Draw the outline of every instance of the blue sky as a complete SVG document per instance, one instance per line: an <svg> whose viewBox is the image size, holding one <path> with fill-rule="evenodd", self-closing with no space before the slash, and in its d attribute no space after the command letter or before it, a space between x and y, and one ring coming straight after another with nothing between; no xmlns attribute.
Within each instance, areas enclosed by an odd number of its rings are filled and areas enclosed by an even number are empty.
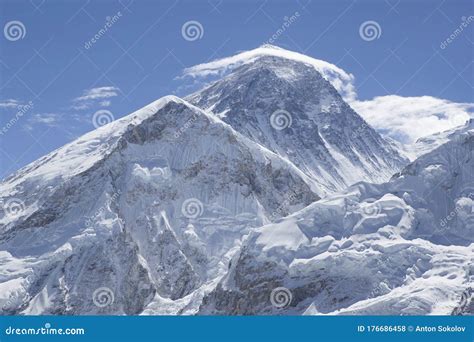
<svg viewBox="0 0 474 342"><path fill-rule="evenodd" d="M431 117L443 116L436 112L447 103L447 112L460 103L463 111L473 103L473 61L474 23L469 19L474 15L473 2L468 0L445 1L393 0L363 1L195 1L118 1L0 0L0 23L4 29L0 41L0 152L0 179L17 169L94 128L92 117L99 111L105 111L117 119L165 95L172 94L183 96L193 80L179 78L184 68L258 47L272 37L288 18L298 13L297 19L274 41L275 45L333 63L353 75L359 103L353 106L364 113L369 108L388 111L386 101L382 108L374 98L391 95L393 109L411 105L405 98L422 99L434 109ZM380 27L376 40L362 39L359 29L366 21L375 21ZM182 34L183 24L195 20L203 27L197 40L185 39ZM381 126L388 118L404 116L391 112L385 112L376 118L368 114L372 123L383 131L392 129ZM417 125L416 115L423 115L415 111L408 122L392 124L401 127ZM90 41L105 25L108 19L109 27L94 43ZM410 137L421 135L428 122ZM454 33L465 22L462 32ZM434 101L443 100L443 106ZM32 107L23 107L31 101Z"/></svg>

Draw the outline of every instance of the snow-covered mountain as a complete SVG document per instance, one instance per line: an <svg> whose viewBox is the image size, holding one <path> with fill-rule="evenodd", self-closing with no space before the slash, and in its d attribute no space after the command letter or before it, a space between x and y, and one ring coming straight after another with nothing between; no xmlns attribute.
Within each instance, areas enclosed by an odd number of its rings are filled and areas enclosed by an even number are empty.
<svg viewBox="0 0 474 342"><path fill-rule="evenodd" d="M447 141L431 152L419 158L386 183L378 185L361 182L342 192L321 200L294 214L253 231L244 243L239 253L232 259L229 271L213 292L205 297L200 312L206 314L377 314L411 315L473 313L474 259L474 127L468 126L446 137Z"/></svg>
<svg viewBox="0 0 474 342"><path fill-rule="evenodd" d="M399 146L399 150L404 151L407 156L412 160L413 160L433 150L439 146L447 142L451 136L459 134L466 131L472 130L474 127L474 119L470 119L463 125L444 131L423 137L418 139L414 144L402 146Z"/></svg>
<svg viewBox="0 0 474 342"><path fill-rule="evenodd" d="M2 312L34 314L141 313L148 304L161 297L176 301L220 276L227 268L227 260L243 236L254 227L302 208L319 198L312 189L314 185L304 174L287 161L237 133L228 125L176 97L166 97L124 118L88 134L20 170L0 185L1 200L5 208L0 217L0 287ZM108 289L114 296L113 304L105 307L94 305L94 292L98 289Z"/></svg>
<svg viewBox="0 0 474 342"><path fill-rule="evenodd" d="M269 149L291 161L309 177L319 183L321 196L340 190L360 180L375 182L385 181L407 164L407 160L401 157L393 145L386 141L349 106L328 79L338 86L337 77L331 77L337 71L340 78L344 76L343 72L335 67L303 55L271 46L264 46L257 49L188 69L187 74L218 72L225 69L223 77L201 90L187 97L188 101L199 107L212 112L239 132Z"/></svg>
<svg viewBox="0 0 474 342"><path fill-rule="evenodd" d="M409 165L393 143L384 139L344 102L353 91L338 80L352 77L331 64L273 47L266 46L228 58L188 69L187 73L219 74L218 80L184 99L169 95L123 118L87 134L19 170L0 184L0 314L261 314L391 314L462 313L470 310L466 299L472 277L474 185L473 132L471 125L442 136L431 150Z"/></svg>

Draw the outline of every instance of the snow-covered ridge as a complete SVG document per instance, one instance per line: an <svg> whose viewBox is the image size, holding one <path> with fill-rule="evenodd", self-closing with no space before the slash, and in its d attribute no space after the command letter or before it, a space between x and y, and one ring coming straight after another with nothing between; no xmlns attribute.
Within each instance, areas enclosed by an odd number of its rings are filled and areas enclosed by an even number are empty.
<svg viewBox="0 0 474 342"><path fill-rule="evenodd" d="M42 183L57 179L66 180L88 169L111 152L119 140L127 131L153 116L170 103L181 104L216 124L222 126L251 148L267 155L271 158L280 159L282 163L286 163L288 167L301 176L313 190L317 190L316 185L293 164L289 160L281 158L273 152L235 131L232 127L215 116L174 95L167 95L124 117L100 127L53 151L41 158L27 165L5 179L0 184L0 193L6 194L12 191L25 176L29 179L41 179Z"/></svg>
<svg viewBox="0 0 474 342"><path fill-rule="evenodd" d="M60 176L69 177L73 176L87 169L107 153L117 140L126 130L129 124L136 125L157 112L170 102L181 103L185 104L185 101L176 96L170 95L161 98L130 114L122 118L100 127L57 149L51 152L45 156L27 165L5 179L0 184L0 193L6 193L9 187L13 187L20 181L22 176L26 175L30 178L40 177L44 182Z"/></svg>
<svg viewBox="0 0 474 342"><path fill-rule="evenodd" d="M200 303L182 299L194 291L201 292L226 271L226 259L235 252L242 237L255 227L304 207L318 198L305 176L292 164L235 131L227 124L178 98L166 97L122 119L88 134L41 160L26 167L0 186L2 190L0 199L4 204L14 199L24 207L16 212L1 211L0 218L0 306L2 313L42 314L49 313L99 313L130 314L142 313L149 304L153 313L166 312L177 305L174 301L182 300L181 309L194 313ZM105 286L116 294L116 305L102 309L92 304L93 290ZM154 309L152 304L167 300L170 307Z"/></svg>
<svg viewBox="0 0 474 342"><path fill-rule="evenodd" d="M452 137L457 136L474 129L474 119L470 119L463 125L444 131L423 137L417 140L414 144L406 146L405 147L407 154L413 159L414 159L430 152L445 143L449 141Z"/></svg>
<svg viewBox="0 0 474 342"><path fill-rule="evenodd" d="M346 100L351 100L355 99L355 91L353 85L354 76L333 64L320 60L295 52L283 49L272 45L267 44L252 50L239 53L233 56L215 60L210 62L201 64L191 67L185 69L183 73L188 76L195 77L205 77L211 75L222 75L231 70L239 66L253 62L257 59L264 56L270 56L279 57L298 62L304 63L313 67L325 77L338 91Z"/></svg>
<svg viewBox="0 0 474 342"><path fill-rule="evenodd" d="M245 242L241 253L232 259L232 267L213 292L205 297L200 312L204 314L344 314L381 315L472 314L473 301L472 290L474 283L474 156L474 128L467 128L450 135L447 142L416 160L388 183L376 185L361 182L340 193L325 198L287 217L253 231ZM286 288L286 300L284 308L277 308L267 300L275 288ZM246 276L254 269L263 270L254 277Z"/></svg>
<svg viewBox="0 0 474 342"><path fill-rule="evenodd" d="M225 76L183 100L174 96L164 97L127 116L87 134L25 167L0 184L0 201L18 200L23 209L0 212L0 314L417 314L465 312L466 303L459 305L458 297L472 282L474 187L473 157L474 141L472 124L428 141L432 150L405 167L407 161L345 102L327 78L341 74L333 65L269 45L246 53L190 69L192 75L224 72ZM270 297L274 289L284 287L290 292L290 301L284 309L273 306ZM95 289L105 289L114 296L109 306L94 304ZM288 120L286 128L277 126L270 116L283 111Z"/></svg>

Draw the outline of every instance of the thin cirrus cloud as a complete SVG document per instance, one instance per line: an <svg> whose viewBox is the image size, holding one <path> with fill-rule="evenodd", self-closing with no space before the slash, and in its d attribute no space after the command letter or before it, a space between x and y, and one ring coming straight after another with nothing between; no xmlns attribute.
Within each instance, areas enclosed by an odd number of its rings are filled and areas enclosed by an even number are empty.
<svg viewBox="0 0 474 342"><path fill-rule="evenodd" d="M28 131L34 131L37 127L37 125L42 125L48 127L61 127L61 121L62 115L57 113L36 113L29 116L27 122L23 126L24 129Z"/></svg>
<svg viewBox="0 0 474 342"><path fill-rule="evenodd" d="M116 87L110 86L106 86L102 87L98 87L85 90L82 95L78 97L73 100L73 109L80 110L87 109L98 103L100 106L107 107L111 105L110 99L119 95L120 89Z"/></svg>
<svg viewBox="0 0 474 342"><path fill-rule="evenodd" d="M368 101L356 101L349 103L366 121L376 129L396 140L405 144L410 144L415 142L419 138L456 127L465 124L474 114L474 103L458 103L430 96L410 97L404 97L396 95L389 95L387 96L380 96Z"/></svg>
<svg viewBox="0 0 474 342"><path fill-rule="evenodd" d="M14 99L8 99L4 100L1 100L0 103L0 108L3 109L9 109L16 108L22 104L22 102Z"/></svg>

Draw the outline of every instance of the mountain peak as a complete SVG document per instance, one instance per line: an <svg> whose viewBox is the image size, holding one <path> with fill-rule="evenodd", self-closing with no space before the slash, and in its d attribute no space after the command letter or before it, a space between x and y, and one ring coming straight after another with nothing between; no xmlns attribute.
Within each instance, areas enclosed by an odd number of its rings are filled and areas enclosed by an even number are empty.
<svg viewBox="0 0 474 342"><path fill-rule="evenodd" d="M253 63L263 57L271 56L282 58L296 62L302 63L310 66L317 70L325 79L329 81L344 98L349 99L355 98L355 92L353 86L353 82L354 76L333 64L293 51L287 50L273 45L265 44L255 49L241 52L229 57L225 57L220 59L186 68L183 72L184 76L189 76L194 78L201 77L206 77L216 75L222 76L240 66Z"/></svg>
<svg viewBox="0 0 474 342"><path fill-rule="evenodd" d="M272 49L284 51L285 49L282 48L271 44L263 44L258 48L271 49ZM288 51L287 49L286 51Z"/></svg>

